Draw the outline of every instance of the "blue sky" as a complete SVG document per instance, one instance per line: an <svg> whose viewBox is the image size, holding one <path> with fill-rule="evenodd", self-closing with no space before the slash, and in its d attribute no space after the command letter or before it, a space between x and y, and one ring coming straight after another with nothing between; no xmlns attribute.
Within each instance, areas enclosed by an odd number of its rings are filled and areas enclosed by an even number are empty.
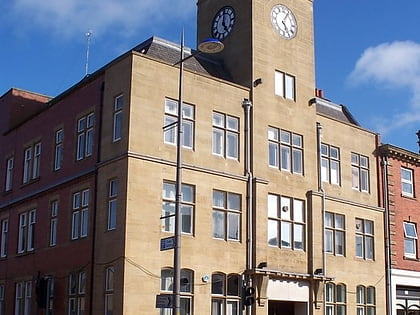
<svg viewBox="0 0 420 315"><path fill-rule="evenodd" d="M412 0L393 1L389 0L314 0L316 75L317 88L324 90L324 96L334 102L346 105L362 126L382 135L382 141L413 151L418 152L416 132L420 127L420 37L419 26L420 2ZM81 79L85 75L86 31L92 30L89 60L89 73L94 71L124 52L153 35L179 42L181 29L185 27L186 45L195 47L196 18L195 14L196 0L63 0L14 0L0 2L0 95L15 87L52 96L57 95Z"/></svg>

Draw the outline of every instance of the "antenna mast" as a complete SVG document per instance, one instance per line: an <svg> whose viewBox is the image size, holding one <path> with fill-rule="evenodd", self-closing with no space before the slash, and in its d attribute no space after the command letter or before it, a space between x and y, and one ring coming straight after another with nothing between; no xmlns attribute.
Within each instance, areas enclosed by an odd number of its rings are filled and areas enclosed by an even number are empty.
<svg viewBox="0 0 420 315"><path fill-rule="evenodd" d="M92 35L92 31L90 30L88 30L85 34L87 41L86 57L85 68L85 76L88 76L89 72L88 71L89 62L89 58L90 40Z"/></svg>

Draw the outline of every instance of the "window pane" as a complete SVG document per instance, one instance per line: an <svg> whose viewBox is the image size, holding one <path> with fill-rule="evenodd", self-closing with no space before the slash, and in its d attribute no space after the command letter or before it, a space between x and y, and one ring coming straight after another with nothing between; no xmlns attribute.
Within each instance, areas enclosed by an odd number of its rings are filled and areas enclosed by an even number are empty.
<svg viewBox="0 0 420 315"><path fill-rule="evenodd" d="M269 143L269 165L277 167L278 165L278 145L273 143Z"/></svg>
<svg viewBox="0 0 420 315"><path fill-rule="evenodd" d="M275 94L280 96L284 96L284 81L283 83L284 74L278 71L276 71L275 74Z"/></svg>
<svg viewBox="0 0 420 315"><path fill-rule="evenodd" d="M233 158L238 158L238 134L229 132L227 135L227 156Z"/></svg>
<svg viewBox="0 0 420 315"><path fill-rule="evenodd" d="M224 285L225 279L224 275L220 274L213 274L212 277L212 284L211 282L212 288L211 293L213 294L217 294L224 295L225 291Z"/></svg>
<svg viewBox="0 0 420 315"><path fill-rule="evenodd" d="M181 188L181 198L182 202L188 202L192 203L194 200L194 191L193 186L187 185L182 185Z"/></svg>
<svg viewBox="0 0 420 315"><path fill-rule="evenodd" d="M237 118L228 116L227 119L227 129L232 130L238 131L239 127L239 120Z"/></svg>
<svg viewBox="0 0 420 315"><path fill-rule="evenodd" d="M221 191L213 191L213 207L225 208L225 193Z"/></svg>
<svg viewBox="0 0 420 315"><path fill-rule="evenodd" d="M162 269L161 272L161 290L164 291L172 291L173 289L172 285L173 279L173 270L171 269Z"/></svg>
<svg viewBox="0 0 420 315"><path fill-rule="evenodd" d="M291 136L290 132L289 132L282 130L280 132L280 141L283 143L290 144L291 142Z"/></svg>
<svg viewBox="0 0 420 315"><path fill-rule="evenodd" d="M336 231L335 234L335 253L338 255L344 255L344 243L345 245L344 236L344 232L340 231Z"/></svg>
<svg viewBox="0 0 420 315"><path fill-rule="evenodd" d="M331 163L331 183L334 184L339 185L340 183L340 175L339 162L332 160Z"/></svg>
<svg viewBox="0 0 420 315"><path fill-rule="evenodd" d="M240 210L240 195L231 193L228 193L228 209L236 210Z"/></svg>
<svg viewBox="0 0 420 315"><path fill-rule="evenodd" d="M302 164L302 151L293 149L293 172L296 173L301 174L303 173Z"/></svg>
<svg viewBox="0 0 420 315"><path fill-rule="evenodd" d="M239 240L239 224L240 218L239 214L229 213L228 214L228 239L237 240Z"/></svg>
<svg viewBox="0 0 420 315"><path fill-rule="evenodd" d="M290 148L286 146L281 146L281 169L290 171L291 170L290 165L291 167L290 154Z"/></svg>
<svg viewBox="0 0 420 315"><path fill-rule="evenodd" d="M360 172L360 177L361 183L360 181L361 187L361 191L365 191L365 192L369 190L369 184L368 175L368 171L365 169L361 169Z"/></svg>
<svg viewBox="0 0 420 315"><path fill-rule="evenodd" d="M361 257L365 256L363 254L364 249L363 244L363 237L361 236L356 236L356 255L357 257Z"/></svg>
<svg viewBox="0 0 420 315"><path fill-rule="evenodd" d="M268 216L271 217L277 218L278 216L278 197L275 195L269 194L268 197Z"/></svg>
<svg viewBox="0 0 420 315"><path fill-rule="evenodd" d="M192 234L192 221L193 220L192 215L192 206L181 205L181 229L182 233Z"/></svg>
<svg viewBox="0 0 420 315"><path fill-rule="evenodd" d="M291 224L288 222L281 222L281 246L284 247L291 247Z"/></svg>
<svg viewBox="0 0 420 315"><path fill-rule="evenodd" d="M278 133L277 129L273 128L269 128L268 131L268 139L271 140L278 140Z"/></svg>
<svg viewBox="0 0 420 315"><path fill-rule="evenodd" d="M371 237L366 237L366 245L365 243L366 249L366 259L373 259L374 253L374 249L373 238Z"/></svg>
<svg viewBox="0 0 420 315"><path fill-rule="evenodd" d="M304 218L304 214L303 201L301 200L294 199L293 202L293 220L296 222L305 222Z"/></svg>
<svg viewBox="0 0 420 315"><path fill-rule="evenodd" d="M417 238L416 228L415 224L406 222L403 223L404 227L404 232L406 237Z"/></svg>
<svg viewBox="0 0 420 315"><path fill-rule="evenodd" d="M192 148L193 146L193 123L189 121L183 121L182 125L183 131L183 141L182 145L185 147Z"/></svg>
<svg viewBox="0 0 420 315"><path fill-rule="evenodd" d="M277 221L273 220L268 220L268 240L268 244L274 246L278 246L278 232L277 227L278 229L278 225Z"/></svg>
<svg viewBox="0 0 420 315"><path fill-rule="evenodd" d="M285 75L285 98L292 100L294 100L294 94L295 96L294 89L294 77L287 75Z"/></svg>
<svg viewBox="0 0 420 315"><path fill-rule="evenodd" d="M225 235L224 231L225 225L225 219L224 212L220 211L213 211L213 237L218 238L224 239Z"/></svg>
<svg viewBox="0 0 420 315"><path fill-rule="evenodd" d="M213 151L211 151L215 154L222 155L224 154L224 138L223 131L218 129L213 129L213 140L212 145Z"/></svg>
<svg viewBox="0 0 420 315"><path fill-rule="evenodd" d="M227 295L230 296L238 296L240 295L239 288L240 280L238 275L230 274L232 275L228 275L227 284Z"/></svg>
<svg viewBox="0 0 420 315"><path fill-rule="evenodd" d="M213 113L213 125L216 126L221 127L223 128L225 124L224 123L224 117L226 117L222 114L218 113Z"/></svg>
<svg viewBox="0 0 420 315"><path fill-rule="evenodd" d="M282 197L281 198L281 218L284 219L290 220L291 218L291 214L290 216L291 210L291 202L290 198Z"/></svg>
<svg viewBox="0 0 420 315"><path fill-rule="evenodd" d="M295 224L294 227L293 235L294 237L294 248L297 249L304 249L304 226Z"/></svg>
<svg viewBox="0 0 420 315"><path fill-rule="evenodd" d="M325 248L326 252L331 253L333 253L333 232L330 230L325 230Z"/></svg>

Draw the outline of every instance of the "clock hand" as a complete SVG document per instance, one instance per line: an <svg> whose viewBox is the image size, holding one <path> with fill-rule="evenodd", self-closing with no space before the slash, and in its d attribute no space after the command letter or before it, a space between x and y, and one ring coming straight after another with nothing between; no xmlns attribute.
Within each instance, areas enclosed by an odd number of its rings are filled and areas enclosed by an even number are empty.
<svg viewBox="0 0 420 315"><path fill-rule="evenodd" d="M226 21L227 16L225 15L224 14L222 21L222 25L225 31L227 30L227 26Z"/></svg>

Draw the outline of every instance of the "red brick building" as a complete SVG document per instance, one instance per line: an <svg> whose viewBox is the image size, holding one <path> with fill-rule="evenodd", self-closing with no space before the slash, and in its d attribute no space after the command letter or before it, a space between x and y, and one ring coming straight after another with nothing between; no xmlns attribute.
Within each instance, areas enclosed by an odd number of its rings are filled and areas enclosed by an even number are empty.
<svg viewBox="0 0 420 315"><path fill-rule="evenodd" d="M94 114L99 112L101 101L101 76L90 82L88 78L82 81L81 88L77 85L73 87L70 95L61 95L54 99L13 88L0 98L0 113L2 137L0 137L1 174L0 215L1 238L0 249L0 272L1 314L37 314L34 308L43 307L46 314L65 314L68 305L76 309L84 310L88 308L84 301L90 301L85 296L91 283L85 280L90 278L93 246L93 218L95 182L98 145ZM53 303L53 296L55 301L68 301L68 303ZM68 290L70 283L75 287Z"/></svg>
<svg viewBox="0 0 420 315"><path fill-rule="evenodd" d="M386 243L388 255L387 271L388 277L388 296L390 311L392 315L420 314L420 269L418 233L418 229L420 222L420 203L419 199L420 175L420 154L387 144L381 147L379 152L383 169L384 203L387 212L388 232L389 237Z"/></svg>

